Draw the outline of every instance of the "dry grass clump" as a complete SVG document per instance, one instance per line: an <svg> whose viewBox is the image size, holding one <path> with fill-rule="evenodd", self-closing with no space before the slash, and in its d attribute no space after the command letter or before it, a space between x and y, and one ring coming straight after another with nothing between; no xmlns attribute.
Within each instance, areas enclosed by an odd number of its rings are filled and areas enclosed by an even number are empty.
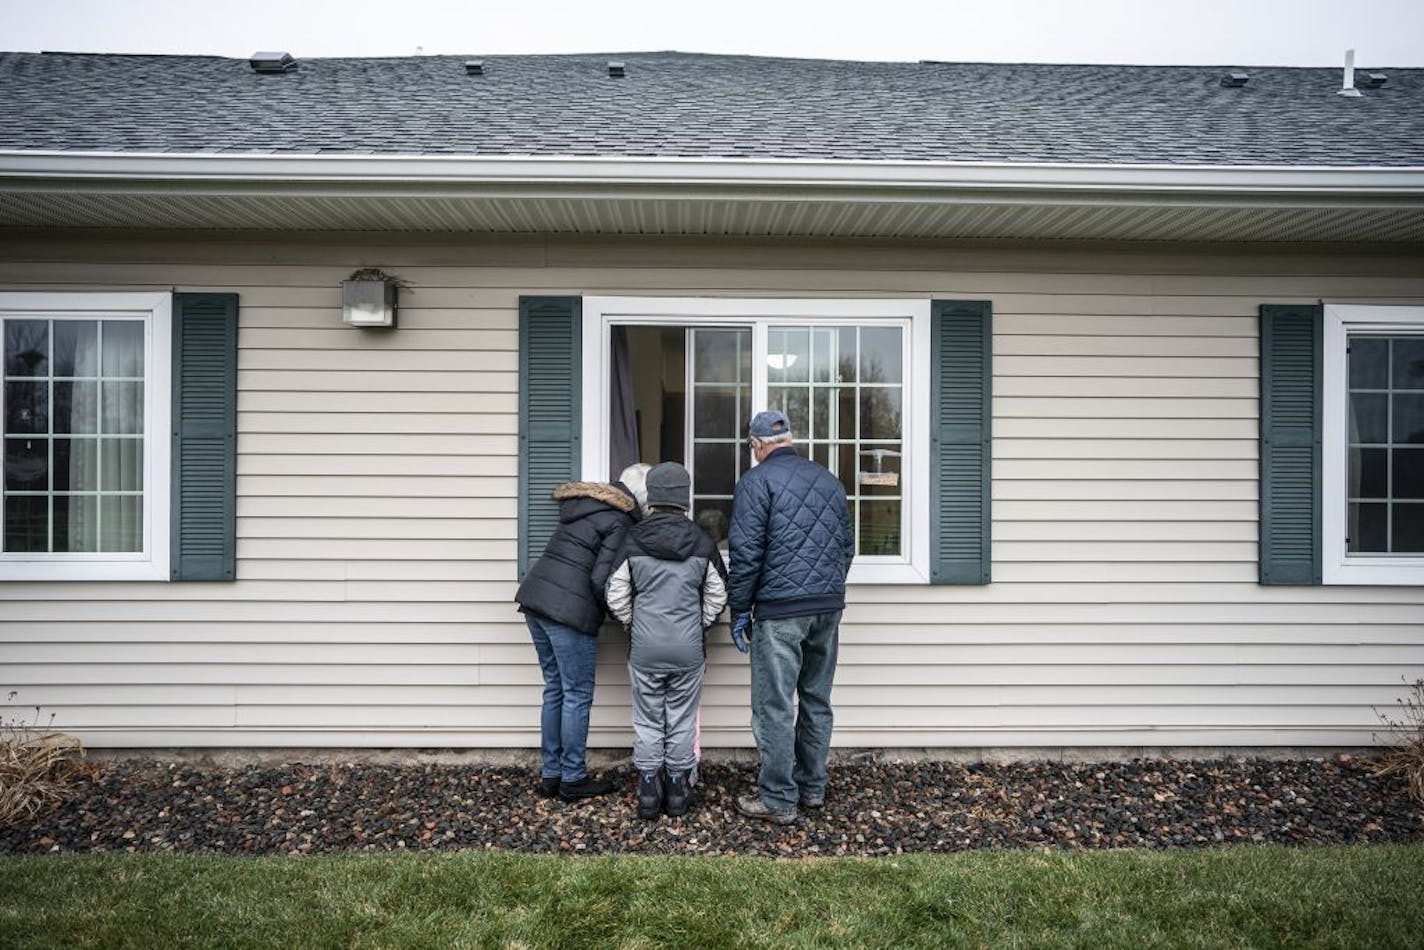
<svg viewBox="0 0 1424 950"><path fill-rule="evenodd" d="M1404 777L1411 797L1417 804L1424 805L1424 679L1418 679L1413 684L1408 695L1398 700L1402 718L1396 719L1382 713L1377 713L1385 725L1391 746L1382 758L1375 774L1384 776L1399 775Z"/></svg>
<svg viewBox="0 0 1424 950"><path fill-rule="evenodd" d="M88 773L83 746L77 738L60 732L35 727L20 721L0 721L0 827L22 819L30 819L58 804L66 792L80 776Z"/></svg>

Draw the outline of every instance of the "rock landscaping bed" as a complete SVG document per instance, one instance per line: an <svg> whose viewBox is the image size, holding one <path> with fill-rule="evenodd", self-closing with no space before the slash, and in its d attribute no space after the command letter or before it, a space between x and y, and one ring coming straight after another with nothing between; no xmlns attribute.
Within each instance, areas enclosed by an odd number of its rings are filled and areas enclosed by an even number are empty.
<svg viewBox="0 0 1424 950"><path fill-rule="evenodd" d="M755 784L751 764L706 764L691 814L647 823L635 818L631 776L620 771L621 792L578 804L537 798L532 771L508 767L345 764L237 768L131 760L103 762L56 810L0 829L0 852L142 851L253 854L412 850L491 850L529 853L730 854L794 857L901 854L1008 848L1076 849L1194 847L1261 841L1293 845L1424 841L1424 813L1410 801L1403 779L1375 777L1370 761L1342 756L1330 759L1183 761L1140 760L1099 764L834 761L826 807L782 828L737 816L732 803Z"/></svg>

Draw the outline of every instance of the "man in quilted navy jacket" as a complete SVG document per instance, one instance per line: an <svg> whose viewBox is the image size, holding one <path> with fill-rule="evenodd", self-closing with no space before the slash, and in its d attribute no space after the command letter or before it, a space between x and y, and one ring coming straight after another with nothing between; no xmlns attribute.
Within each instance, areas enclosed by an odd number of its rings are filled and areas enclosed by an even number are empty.
<svg viewBox="0 0 1424 950"><path fill-rule="evenodd" d="M854 534L843 485L826 468L795 453L789 421L782 412L771 410L756 414L749 428L751 450L758 463L736 485L730 534L728 596L735 643L745 652L744 632L750 638L752 727L759 754L758 795L737 798L740 813L783 825L796 821L799 806L816 809L823 805L827 781L826 765L833 723L830 697L838 652L838 627L845 602L845 581L854 553Z"/></svg>

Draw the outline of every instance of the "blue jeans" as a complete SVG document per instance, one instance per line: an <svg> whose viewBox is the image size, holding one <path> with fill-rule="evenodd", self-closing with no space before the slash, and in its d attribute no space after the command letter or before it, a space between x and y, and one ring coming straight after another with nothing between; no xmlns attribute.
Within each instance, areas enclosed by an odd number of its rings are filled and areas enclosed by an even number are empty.
<svg viewBox="0 0 1424 950"><path fill-rule="evenodd" d="M830 700L837 659L840 610L810 616L759 621L753 625L751 647L751 690L752 726L760 761L758 780L761 801L778 812L793 811L802 796L824 796L827 780L827 760L833 725L833 712Z"/></svg>
<svg viewBox="0 0 1424 950"><path fill-rule="evenodd" d="M534 644L545 683L541 714L541 740L542 778L558 778L564 783L578 782L587 777L586 756L588 726L595 683L596 638L527 610L524 616Z"/></svg>

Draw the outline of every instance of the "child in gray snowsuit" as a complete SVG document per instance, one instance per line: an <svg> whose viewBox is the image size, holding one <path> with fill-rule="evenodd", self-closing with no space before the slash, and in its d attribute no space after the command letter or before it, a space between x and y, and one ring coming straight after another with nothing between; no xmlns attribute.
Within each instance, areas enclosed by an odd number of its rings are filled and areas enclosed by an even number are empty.
<svg viewBox="0 0 1424 950"><path fill-rule="evenodd" d="M646 474L648 516L629 530L605 590L610 611L628 628L630 637L629 673L632 690L634 736L633 761L639 773L638 816L655 820L664 809L669 816L685 815L695 765L696 725L705 668L705 629L713 623L726 604L726 568L715 543L706 531L686 518L690 505L690 476L681 465L669 462L656 466Z"/></svg>

